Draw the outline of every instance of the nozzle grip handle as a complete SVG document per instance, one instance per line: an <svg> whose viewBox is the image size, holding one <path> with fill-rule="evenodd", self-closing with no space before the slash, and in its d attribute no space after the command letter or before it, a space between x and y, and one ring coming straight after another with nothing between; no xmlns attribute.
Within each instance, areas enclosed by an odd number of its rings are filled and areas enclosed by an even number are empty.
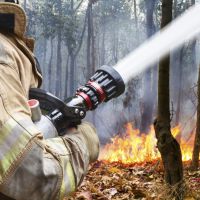
<svg viewBox="0 0 200 200"><path fill-rule="evenodd" d="M61 135L65 132L65 130L69 127L75 126L81 123L81 121L86 115L86 111L84 107L80 107L80 106L66 104L66 103L58 98L52 94L41 89L36 88L29 90L29 98L38 100L40 103L40 107L42 111L42 113L48 117L52 122L55 126L60 136Z"/></svg>

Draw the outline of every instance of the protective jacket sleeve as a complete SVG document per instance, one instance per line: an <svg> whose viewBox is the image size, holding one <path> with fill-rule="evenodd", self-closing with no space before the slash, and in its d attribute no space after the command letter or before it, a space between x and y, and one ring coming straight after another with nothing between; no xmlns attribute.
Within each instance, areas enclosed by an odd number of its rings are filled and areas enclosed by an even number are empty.
<svg viewBox="0 0 200 200"><path fill-rule="evenodd" d="M17 200L61 200L75 190L82 180L88 168L89 162L96 159L98 154L98 138L93 127L86 123L81 124L75 133L67 134L63 137L59 137L45 140L42 134L36 127L31 120L31 113L27 102L28 96L28 90L33 81L33 74L30 62L26 57L22 59L17 58L20 52L16 55L15 51L10 54L4 55L0 45L0 74L0 162L0 192L7 196ZM21 60L26 64L27 69L23 68L19 69L22 65ZM9 59L14 60L14 62L9 62ZM1 56L8 59L1 59ZM91 159L91 152L94 154ZM12 59L13 55L17 59Z"/></svg>

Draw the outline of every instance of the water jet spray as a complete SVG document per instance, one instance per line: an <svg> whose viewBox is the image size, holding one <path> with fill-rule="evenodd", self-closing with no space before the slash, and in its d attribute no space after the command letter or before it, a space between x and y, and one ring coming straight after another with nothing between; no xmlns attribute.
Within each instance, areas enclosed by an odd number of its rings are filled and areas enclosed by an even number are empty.
<svg viewBox="0 0 200 200"><path fill-rule="evenodd" d="M197 38L200 34L200 4L198 4L193 6L187 10L182 15L178 17L174 20L168 25L145 42L138 48L116 64L114 67L119 73L122 77L125 83L126 83L132 78L143 72L148 68L157 62L171 51L175 50L186 42L193 39Z"/></svg>

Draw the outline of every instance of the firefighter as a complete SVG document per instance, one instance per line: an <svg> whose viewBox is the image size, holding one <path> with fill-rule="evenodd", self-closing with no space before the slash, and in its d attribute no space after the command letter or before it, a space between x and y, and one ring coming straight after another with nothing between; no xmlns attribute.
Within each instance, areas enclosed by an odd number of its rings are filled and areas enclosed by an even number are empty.
<svg viewBox="0 0 200 200"><path fill-rule="evenodd" d="M99 151L99 141L95 130L93 126L87 123L82 124L76 128L70 129L67 134L62 137L57 137L48 139L44 139L42 132L40 132L31 120L31 112L27 102L30 88L35 88L40 86L42 82L42 76L35 60L33 52L34 46L34 40L24 36L26 25L26 16L24 10L18 5L18 1L10 0L0 0L0 184L1 200L7 197L7 199L26 200L62 200L73 192L82 181L87 171L89 164L97 159Z"/></svg>

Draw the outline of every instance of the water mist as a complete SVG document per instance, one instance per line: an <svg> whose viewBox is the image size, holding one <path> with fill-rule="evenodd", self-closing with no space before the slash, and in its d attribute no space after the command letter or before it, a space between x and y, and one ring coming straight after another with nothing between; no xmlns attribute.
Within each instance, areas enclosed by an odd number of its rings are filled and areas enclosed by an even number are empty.
<svg viewBox="0 0 200 200"><path fill-rule="evenodd" d="M166 55L166 54L184 44L186 41L194 39L200 34L200 4L197 4L189 9L181 16L174 20L173 22L157 33L144 43L138 48L116 64L115 68L119 73L122 77L125 83L126 83L132 78L136 76L145 70L150 66Z"/></svg>

